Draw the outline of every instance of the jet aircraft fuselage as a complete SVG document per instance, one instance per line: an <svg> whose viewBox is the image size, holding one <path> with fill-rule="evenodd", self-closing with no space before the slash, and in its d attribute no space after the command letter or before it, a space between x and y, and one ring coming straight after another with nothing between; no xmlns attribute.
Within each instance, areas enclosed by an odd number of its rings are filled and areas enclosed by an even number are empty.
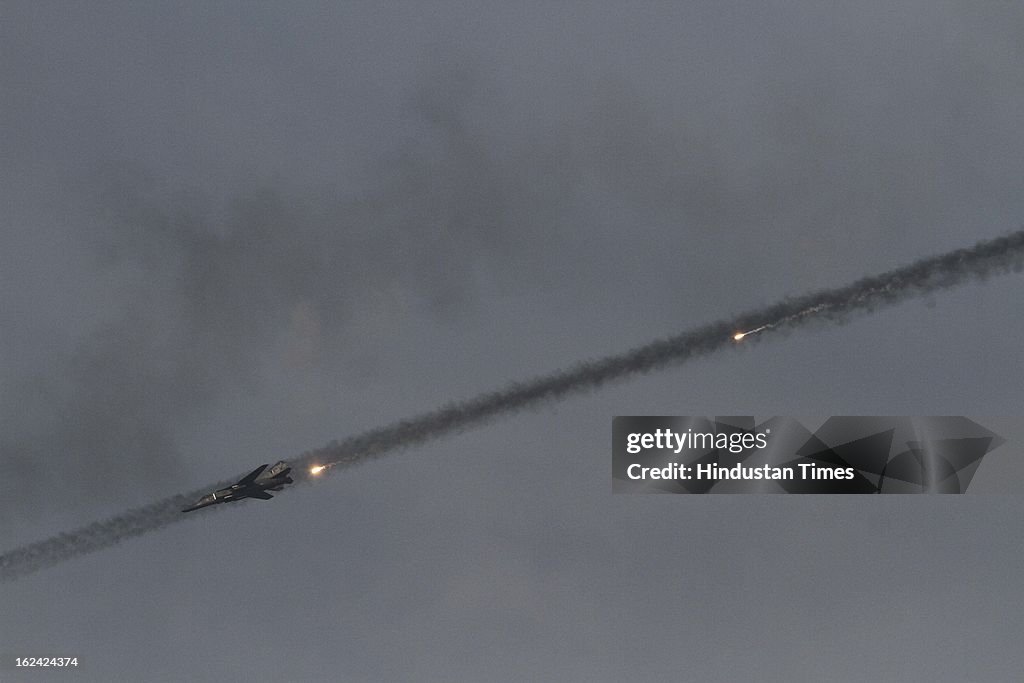
<svg viewBox="0 0 1024 683"><path fill-rule="evenodd" d="M187 512L218 504L233 502L247 498L254 498L268 500L273 497L268 491L279 491L287 484L294 483L289 476L291 469L285 461L280 461L268 469L268 465L262 465L233 485L218 490L204 496L181 512Z"/></svg>

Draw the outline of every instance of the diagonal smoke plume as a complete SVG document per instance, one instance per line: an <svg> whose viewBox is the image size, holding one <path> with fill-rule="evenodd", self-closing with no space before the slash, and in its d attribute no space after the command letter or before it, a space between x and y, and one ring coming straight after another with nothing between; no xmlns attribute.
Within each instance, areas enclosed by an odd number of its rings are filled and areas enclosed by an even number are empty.
<svg viewBox="0 0 1024 683"><path fill-rule="evenodd" d="M309 465L348 466L471 427L477 426L500 416L600 387L606 382L656 370L736 345L735 334L745 332L757 336L798 327L813 321L835 321L914 297L1012 270L1019 273L1024 265L1024 229L1006 236L930 258L841 287L783 301L768 308L710 324L621 353L500 389L310 451L291 461L299 480L309 480ZM0 580L22 576L86 553L93 552L186 518L179 509L208 491L231 484L231 480L167 499L0 555Z"/></svg>

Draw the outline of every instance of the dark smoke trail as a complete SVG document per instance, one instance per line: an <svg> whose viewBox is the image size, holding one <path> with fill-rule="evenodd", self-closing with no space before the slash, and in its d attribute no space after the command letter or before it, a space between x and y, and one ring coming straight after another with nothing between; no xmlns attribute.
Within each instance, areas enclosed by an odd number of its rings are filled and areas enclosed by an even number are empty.
<svg viewBox="0 0 1024 683"><path fill-rule="evenodd" d="M764 327L753 339L779 330L795 328L813 320L838 320L920 295L1011 270L1020 272L1024 258L1024 229L1007 236L937 256L844 286L784 301L768 308L711 324L616 355L589 362L533 380L520 383L346 439L306 453L292 461L298 480L309 479L308 466L319 463L347 466L481 424L499 416L599 387L606 382L669 366L735 345L732 333ZM223 482L192 493L180 495L0 555L0 580L18 577L85 553L93 552L186 518L179 510L204 493L234 482Z"/></svg>

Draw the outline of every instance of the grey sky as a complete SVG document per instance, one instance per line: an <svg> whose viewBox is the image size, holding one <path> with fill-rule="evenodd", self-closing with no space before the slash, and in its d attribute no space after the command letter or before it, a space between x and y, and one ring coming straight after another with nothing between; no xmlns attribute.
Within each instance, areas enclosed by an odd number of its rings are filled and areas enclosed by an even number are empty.
<svg viewBox="0 0 1024 683"><path fill-rule="evenodd" d="M460 398L794 294L836 284L1020 227L1022 218L1024 10L1012 4L869 2L838 8L810 2L480 4L476 3L211 4L5 3L0 7L0 196L0 384L0 537L4 549ZM1024 380L1020 277L1004 278L654 375L349 471L266 504L239 505L1 587L0 653L78 655L84 664L60 680L878 680L1006 680L1019 671L1021 504L1012 498L906 499L612 497L609 473L611 416L622 414L1019 414Z"/></svg>

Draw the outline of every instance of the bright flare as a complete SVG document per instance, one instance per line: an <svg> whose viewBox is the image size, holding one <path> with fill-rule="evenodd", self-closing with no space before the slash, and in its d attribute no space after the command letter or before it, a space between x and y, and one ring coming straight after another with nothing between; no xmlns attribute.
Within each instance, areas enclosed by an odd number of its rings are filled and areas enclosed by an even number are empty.
<svg viewBox="0 0 1024 683"><path fill-rule="evenodd" d="M318 466L313 466L310 470L311 474L316 475L318 474L325 469L325 467L320 465L316 465Z"/></svg>
<svg viewBox="0 0 1024 683"><path fill-rule="evenodd" d="M747 336L760 332L760 331L774 327L775 323L768 323L752 329L748 330L744 332L738 332L733 335L733 340L738 342Z"/></svg>

